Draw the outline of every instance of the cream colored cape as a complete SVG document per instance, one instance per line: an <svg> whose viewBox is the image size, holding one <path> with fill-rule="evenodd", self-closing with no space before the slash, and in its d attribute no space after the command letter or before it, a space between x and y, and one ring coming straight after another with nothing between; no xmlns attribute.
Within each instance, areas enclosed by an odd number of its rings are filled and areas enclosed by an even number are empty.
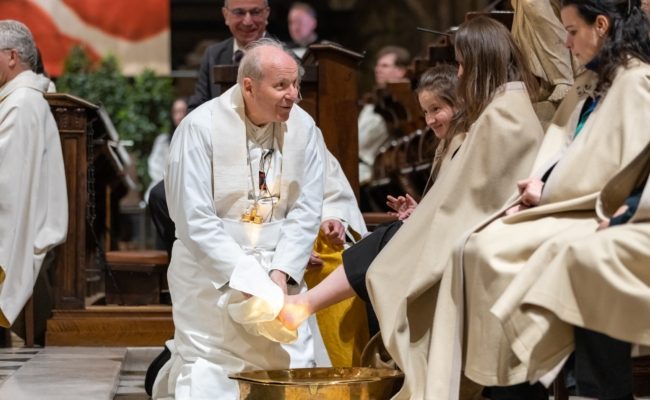
<svg viewBox="0 0 650 400"><path fill-rule="evenodd" d="M532 379L545 374L560 360L567 356L573 348L573 326L585 327L631 343L650 346L650 326L646 317L650 312L650 272L647 267L650 256L650 186L647 181L650 168L650 143L640 154L605 186L599 198L597 211L602 218L610 218L635 187L645 184L639 207L628 223L589 233L583 237L567 243L553 242L543 247L544 263L537 262L519 274L493 308L493 312L499 317L517 355L527 362Z"/></svg>
<svg viewBox="0 0 650 400"><path fill-rule="evenodd" d="M646 112L650 105L650 66L631 60L629 68L619 69L612 86L587 120L580 134L572 141L579 115L588 92L594 85L594 74L589 72L582 76L561 105L548 131L536 162L535 176L542 177L550 168L554 168L544 186L540 205L511 216L497 218L471 236L464 249L462 256L467 311L465 376L484 385L511 385L531 380L524 355L515 356L499 320L489 311L517 274L524 269L545 268L544 251L539 247L552 242L565 243L594 231L597 224L595 208L597 196L608 181L637 155L650 139L650 131L646 128L650 122Z"/></svg>
<svg viewBox="0 0 650 400"><path fill-rule="evenodd" d="M31 295L33 288L44 258L48 251L65 240L68 222L68 211L65 173L58 129L43 94L49 85L49 79L37 76L29 70L20 74L0 88L0 326L7 327L11 325Z"/></svg>
<svg viewBox="0 0 650 400"><path fill-rule="evenodd" d="M518 180L524 178L530 169L543 135L541 126L535 115L527 93L521 82L511 82L502 88L470 128L462 145L452 160L440 172L433 186L413 213L371 265L366 280L373 306L377 314L384 343L389 353L406 375L404 386L396 398L403 399L450 399L448 391L440 390L449 387L450 364L436 370L436 360L450 357L451 348L442 349L442 353L432 352L434 322L447 316L438 314L436 304L440 281L448 265L454 244L462 238L471 227L501 208Z"/></svg>
<svg viewBox="0 0 650 400"><path fill-rule="evenodd" d="M515 11L512 29L512 34L515 41L526 55L533 73L538 77L552 86L559 84L572 85L574 75L571 54L564 44L567 34L554 9L559 1L556 0L510 0ZM552 1L557 4L551 4Z"/></svg>

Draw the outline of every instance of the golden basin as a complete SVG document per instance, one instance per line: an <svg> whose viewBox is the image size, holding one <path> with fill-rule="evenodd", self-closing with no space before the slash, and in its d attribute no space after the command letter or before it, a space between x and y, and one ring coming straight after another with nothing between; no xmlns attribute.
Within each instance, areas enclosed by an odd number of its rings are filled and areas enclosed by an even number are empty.
<svg viewBox="0 0 650 400"><path fill-rule="evenodd" d="M315 368L249 371L230 375L230 378L238 381L240 390L240 399L245 400L370 400L388 400L401 388L404 377L402 372L389 369L363 368L335 368Z"/></svg>

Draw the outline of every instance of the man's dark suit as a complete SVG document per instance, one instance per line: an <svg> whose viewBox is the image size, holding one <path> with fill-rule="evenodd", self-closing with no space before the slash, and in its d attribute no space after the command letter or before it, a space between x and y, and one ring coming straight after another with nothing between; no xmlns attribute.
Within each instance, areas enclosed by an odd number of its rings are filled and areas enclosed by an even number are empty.
<svg viewBox="0 0 650 400"><path fill-rule="evenodd" d="M214 65L226 65L233 64L233 57L234 37L230 38L210 46L205 51L201 63L198 76L198 80L196 84L194 94L190 97L188 105L188 112L205 102L214 98L221 94L221 85L213 84L211 76Z"/></svg>

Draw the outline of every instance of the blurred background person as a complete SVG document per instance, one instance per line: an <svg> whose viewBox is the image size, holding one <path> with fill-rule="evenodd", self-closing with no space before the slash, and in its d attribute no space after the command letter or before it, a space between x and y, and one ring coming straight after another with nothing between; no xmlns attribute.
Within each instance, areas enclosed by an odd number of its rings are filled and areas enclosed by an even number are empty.
<svg viewBox="0 0 650 400"><path fill-rule="evenodd" d="M151 153L148 159L148 172L151 182L144 195L144 199L148 202L149 194L152 188L157 184L163 180L169 152L169 147L174 131L188 112L188 106L187 101L183 96L175 99L170 110L171 124L171 128L169 133L162 133L156 137L153 144Z"/></svg>
<svg viewBox="0 0 650 400"><path fill-rule="evenodd" d="M390 135L384 118L376 112L374 99L362 106L358 119L359 165L359 181L361 186L367 185L372 178L373 164L381 146L389 140ZM387 83L405 79L407 75L407 68L411 59L410 53L405 48L397 46L386 46L379 51L374 70L376 88L381 89L385 88ZM365 201L362 200L362 211L364 207Z"/></svg>
<svg viewBox="0 0 650 400"><path fill-rule="evenodd" d="M318 41L318 36L315 31L317 27L317 14L313 7L308 4L301 2L297 2L292 4L288 14L288 29L292 42L288 45L299 58L302 58L308 46Z"/></svg>
<svg viewBox="0 0 650 400"><path fill-rule="evenodd" d="M238 64L243 56L244 48L250 43L266 35L266 29L270 12L267 0L224 0L222 11L225 22L231 32L232 37L208 47L203 55L197 81L193 95L189 99L188 106L189 112L203 103L219 95L222 91L220 85L212 83L211 75L214 65Z"/></svg>

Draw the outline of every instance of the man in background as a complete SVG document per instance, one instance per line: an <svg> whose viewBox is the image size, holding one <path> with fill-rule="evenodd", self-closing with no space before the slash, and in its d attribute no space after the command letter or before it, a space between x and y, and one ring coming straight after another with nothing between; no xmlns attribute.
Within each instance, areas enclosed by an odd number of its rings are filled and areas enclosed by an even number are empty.
<svg viewBox="0 0 650 400"><path fill-rule="evenodd" d="M220 95L222 91L220 85L212 83L212 69L216 65L238 64L242 57L246 45L266 35L266 28L270 11L267 0L224 0L222 11L225 21L231 33L232 37L208 47L203 56L194 93L189 99L188 112L205 102Z"/></svg>
<svg viewBox="0 0 650 400"><path fill-rule="evenodd" d="M292 42L289 46L298 57L302 58L309 45L317 42L318 36L315 31L317 27L317 14L313 7L308 4L301 2L294 2L291 7L288 14L288 26L289 32Z"/></svg>

